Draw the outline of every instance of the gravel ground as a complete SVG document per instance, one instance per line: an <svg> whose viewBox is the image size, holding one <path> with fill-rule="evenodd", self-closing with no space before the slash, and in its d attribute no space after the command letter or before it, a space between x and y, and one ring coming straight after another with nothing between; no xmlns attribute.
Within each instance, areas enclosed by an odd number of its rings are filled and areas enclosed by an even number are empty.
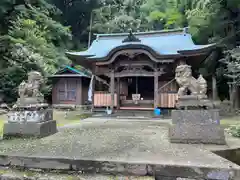
<svg viewBox="0 0 240 180"><path fill-rule="evenodd" d="M152 121L148 123L146 122L109 121L85 121L80 124L77 124L67 128L62 129L59 133L42 139L33 140L29 139L24 139L4 140L0 142L0 154L16 155L21 156L48 157L61 157L75 159L98 160L137 162L174 165L185 166L200 166L217 167L219 168L232 166L235 167L235 165L224 159L217 156L203 148L196 148L190 145L171 144L168 140L168 128L160 123Z"/></svg>

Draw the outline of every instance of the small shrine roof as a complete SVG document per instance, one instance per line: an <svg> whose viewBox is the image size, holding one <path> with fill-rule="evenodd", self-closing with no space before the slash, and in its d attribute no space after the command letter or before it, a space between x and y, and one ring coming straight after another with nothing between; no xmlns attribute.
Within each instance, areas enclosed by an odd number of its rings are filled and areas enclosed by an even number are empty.
<svg viewBox="0 0 240 180"><path fill-rule="evenodd" d="M83 77L90 78L91 76L91 75L85 72L83 72L73 67L66 65L64 65L63 68L62 68L53 75L50 77ZM71 73L63 73L67 71L68 71Z"/></svg>
<svg viewBox="0 0 240 180"><path fill-rule="evenodd" d="M153 52L158 56L179 55L186 53L190 54L198 52L203 52L216 45L215 44L201 45L195 45L192 39L192 35L187 32L187 28L179 29L164 31L140 32L138 33L127 33L105 34L96 34L96 39L92 43L90 47L86 51L76 52L67 52L66 54L70 57L82 57L85 59L104 59L110 55L114 50L121 49L129 49L134 48L147 49Z"/></svg>

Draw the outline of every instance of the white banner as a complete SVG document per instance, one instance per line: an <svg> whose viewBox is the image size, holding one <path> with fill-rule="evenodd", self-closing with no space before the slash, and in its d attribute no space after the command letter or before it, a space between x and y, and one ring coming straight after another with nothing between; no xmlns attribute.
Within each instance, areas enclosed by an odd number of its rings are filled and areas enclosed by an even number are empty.
<svg viewBox="0 0 240 180"><path fill-rule="evenodd" d="M94 75L92 75L91 80L89 85L88 96L88 101L92 102L92 93L93 95L92 89L93 85Z"/></svg>

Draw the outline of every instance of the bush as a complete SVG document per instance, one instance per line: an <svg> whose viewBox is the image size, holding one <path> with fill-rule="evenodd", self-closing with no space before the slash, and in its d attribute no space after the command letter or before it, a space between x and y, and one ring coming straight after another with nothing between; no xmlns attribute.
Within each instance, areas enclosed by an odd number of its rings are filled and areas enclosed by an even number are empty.
<svg viewBox="0 0 240 180"><path fill-rule="evenodd" d="M240 139L240 125L234 125L230 126L227 130L227 132L233 136L234 137L239 137Z"/></svg>

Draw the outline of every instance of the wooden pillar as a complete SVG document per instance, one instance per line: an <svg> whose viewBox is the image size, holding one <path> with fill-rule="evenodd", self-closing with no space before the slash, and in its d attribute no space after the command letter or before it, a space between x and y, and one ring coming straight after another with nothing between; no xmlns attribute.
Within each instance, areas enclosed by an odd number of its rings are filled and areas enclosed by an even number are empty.
<svg viewBox="0 0 240 180"><path fill-rule="evenodd" d="M115 85L114 78L115 80L114 75L114 70L111 71L110 80L110 86L111 100L111 109L113 112L114 108L114 96L115 92L114 94L115 89Z"/></svg>
<svg viewBox="0 0 240 180"><path fill-rule="evenodd" d="M118 76L117 81L117 108L119 111L120 107L120 79Z"/></svg>
<svg viewBox="0 0 240 180"><path fill-rule="evenodd" d="M158 85L158 73L157 69L155 69L154 76L154 108L157 108L159 104L159 100Z"/></svg>

